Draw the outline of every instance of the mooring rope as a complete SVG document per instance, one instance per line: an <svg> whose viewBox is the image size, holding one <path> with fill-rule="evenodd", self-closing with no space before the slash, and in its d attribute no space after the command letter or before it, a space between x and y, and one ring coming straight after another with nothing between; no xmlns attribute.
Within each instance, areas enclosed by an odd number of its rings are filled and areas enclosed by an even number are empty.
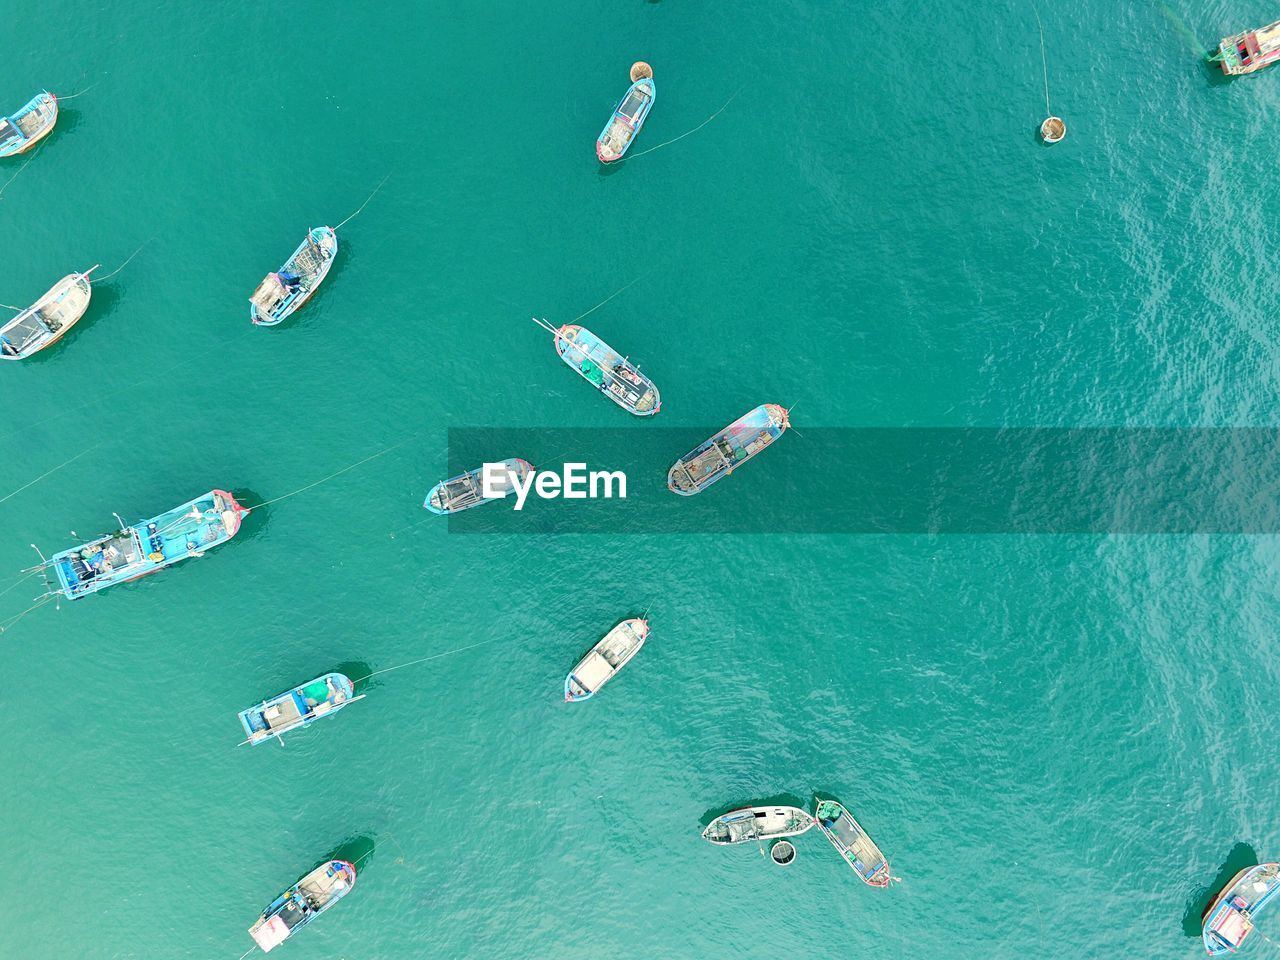
<svg viewBox="0 0 1280 960"><path fill-rule="evenodd" d="M100 446L102 442L100 441L75 456L53 468L21 487L0 499L0 505L4 502L55 472L66 466Z"/></svg>
<svg viewBox="0 0 1280 960"><path fill-rule="evenodd" d="M3 195L7 189L17 178L32 162L48 141L48 138L37 145L35 149L27 160L0 188L0 199L3 199Z"/></svg>
<svg viewBox="0 0 1280 960"><path fill-rule="evenodd" d="M4 590L0 592L0 596L3 596L17 587L30 578L35 576L44 572L45 568L41 566L21 576L19 579Z"/></svg>
<svg viewBox="0 0 1280 960"><path fill-rule="evenodd" d="M283 500L306 491L387 453L409 442L415 437L411 436L355 463L349 465L331 474L294 491L247 508L251 510L260 508Z"/></svg>
<svg viewBox="0 0 1280 960"><path fill-rule="evenodd" d="M363 677L353 679L353 683L361 682L375 676L432 660L462 652L494 642L495 637L481 641L459 648L425 657L402 664L375 671Z"/></svg>
<svg viewBox="0 0 1280 960"><path fill-rule="evenodd" d="M56 599L56 594L47 594L37 599L33 605L14 617L10 618L6 621L0 623L0 635L5 632L28 614L38 608Z"/></svg>
<svg viewBox="0 0 1280 960"><path fill-rule="evenodd" d="M108 280L123 270L151 240L147 240L142 244L115 270L104 276L96 278L96 282L100 283Z"/></svg>
<svg viewBox="0 0 1280 960"><path fill-rule="evenodd" d="M64 97L58 97L59 104L76 98L83 95L93 89L101 81L99 81L80 91Z"/></svg>
<svg viewBox="0 0 1280 960"><path fill-rule="evenodd" d="M361 206L352 214L342 221L333 229L335 233L339 229L352 219L354 219L367 205L390 177L388 173L382 180Z"/></svg>
<svg viewBox="0 0 1280 960"><path fill-rule="evenodd" d="M575 323L601 307L619 295L637 282L642 278L643 274L633 280L587 311L575 318L569 323Z"/></svg>
<svg viewBox="0 0 1280 960"><path fill-rule="evenodd" d="M1036 8L1032 3L1033 11L1036 17L1039 29L1041 51L1044 83L1044 89L1046 101L1046 116L1053 116L1050 105L1048 76L1047 67L1047 58L1045 44L1043 24Z"/></svg>
<svg viewBox="0 0 1280 960"><path fill-rule="evenodd" d="M691 130L675 138L635 154L624 156L620 162L639 157L676 142L698 131L707 125L726 109L745 87L745 83L726 101L724 105L699 125Z"/></svg>

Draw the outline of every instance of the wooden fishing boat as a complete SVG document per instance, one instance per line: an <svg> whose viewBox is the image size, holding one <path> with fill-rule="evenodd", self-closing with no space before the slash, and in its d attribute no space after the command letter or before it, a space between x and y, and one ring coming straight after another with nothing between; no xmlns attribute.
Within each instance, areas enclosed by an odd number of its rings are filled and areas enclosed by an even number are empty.
<svg viewBox="0 0 1280 960"><path fill-rule="evenodd" d="M356 869L353 863L342 860L330 860L313 870L275 899L248 931L263 952L268 952L282 943L335 904L353 889L356 879Z"/></svg>
<svg viewBox="0 0 1280 960"><path fill-rule="evenodd" d="M837 801L815 797L814 819L820 829L861 880L870 886L883 888L888 886L891 878L888 862L879 849L848 811Z"/></svg>
<svg viewBox="0 0 1280 960"><path fill-rule="evenodd" d="M282 738L283 734L306 726L323 717L331 715L351 703L364 697L354 695L354 683L342 673L329 673L262 702L238 714L247 738L245 742L256 745L272 738Z"/></svg>
<svg viewBox="0 0 1280 960"><path fill-rule="evenodd" d="M1211 957L1236 952L1252 931L1258 915L1275 899L1280 886L1280 863L1263 863L1245 869L1236 874L1209 906L1202 919L1202 937L1205 948Z"/></svg>
<svg viewBox="0 0 1280 960"><path fill-rule="evenodd" d="M731 473L738 467L759 453L783 434L789 426L788 410L776 404L764 404L749 412L675 462L668 472L668 488L681 496L692 496Z"/></svg>
<svg viewBox="0 0 1280 960"><path fill-rule="evenodd" d="M189 557L198 557L235 536L248 509L241 506L229 492L214 490L160 515L130 526L121 521L121 530L52 556L43 565L55 570L59 591L71 600L78 599L116 584L132 581L160 571Z"/></svg>
<svg viewBox="0 0 1280 960"><path fill-rule="evenodd" d="M713 820L702 832L702 838L714 844L733 844L757 841L763 841L802 834L815 826L815 819L802 809L791 806L758 806L738 809L724 814Z"/></svg>
<svg viewBox="0 0 1280 960"><path fill-rule="evenodd" d="M483 486L483 467L475 469L435 485L428 493L423 504L426 509L436 514L445 515L460 512L494 500L504 498L514 491L516 480L522 481L535 470L531 463L519 458L511 458L499 462L506 468L506 480L497 482L492 486L501 493L496 497L485 497Z"/></svg>
<svg viewBox="0 0 1280 960"><path fill-rule="evenodd" d="M58 102L55 95L47 91L42 91L10 117L0 117L0 158L18 155L28 151L52 131L58 116Z"/></svg>
<svg viewBox="0 0 1280 960"><path fill-rule="evenodd" d="M1259 29L1224 38L1220 42L1219 51L1215 58L1219 61L1223 72L1228 75L1240 75L1255 72L1276 62L1280 57L1280 20Z"/></svg>
<svg viewBox="0 0 1280 960"><path fill-rule="evenodd" d="M86 312L91 298L89 275L98 265L82 273L73 273L63 278L31 306L21 311L0 328L0 360L19 360L28 357L60 340Z"/></svg>
<svg viewBox="0 0 1280 960"><path fill-rule="evenodd" d="M268 274L250 297L252 322L257 325L269 326L278 324L302 306L312 295L327 275L332 265L338 249L337 234L330 226L311 228L303 242L277 271Z"/></svg>
<svg viewBox="0 0 1280 960"><path fill-rule="evenodd" d="M636 655L645 642L649 628L647 620L639 618L631 618L621 622L606 634L581 660L566 677L564 684L564 694L566 702L575 702L589 699Z"/></svg>
<svg viewBox="0 0 1280 960"><path fill-rule="evenodd" d="M650 110L656 95L656 88L652 78L643 77L632 84L613 112L597 140L596 150L599 161L609 163L621 159L640 130Z"/></svg>
<svg viewBox="0 0 1280 960"><path fill-rule="evenodd" d="M590 331L578 325L567 324L555 329L544 320L534 320L554 334L556 349L563 361L622 408L638 416L652 416L659 411L661 404L658 388L629 359L619 354Z"/></svg>

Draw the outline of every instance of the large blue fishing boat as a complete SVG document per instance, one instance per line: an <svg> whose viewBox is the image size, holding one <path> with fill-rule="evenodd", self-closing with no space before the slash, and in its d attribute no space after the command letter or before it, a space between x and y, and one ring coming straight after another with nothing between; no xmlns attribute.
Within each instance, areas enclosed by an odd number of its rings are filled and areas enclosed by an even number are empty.
<svg viewBox="0 0 1280 960"><path fill-rule="evenodd" d="M267 275L255 290L250 299L250 317L255 325L276 325L300 308L312 295L327 275L334 261L338 248L336 232L328 226L311 228L302 243L278 270Z"/></svg>
<svg viewBox="0 0 1280 960"><path fill-rule="evenodd" d="M206 550L229 540L239 531L242 518L249 513L229 492L214 490L165 513L132 526L124 525L116 532L52 556L44 564L55 571L60 591L70 599L77 599L116 584L131 581L160 571L189 557L201 557Z"/></svg>
<svg viewBox="0 0 1280 960"><path fill-rule="evenodd" d="M363 696L355 696L353 682L342 673L329 673L262 702L238 714L247 738L245 742L256 745L272 738L282 738L283 734L307 726L319 719L332 714Z"/></svg>
<svg viewBox="0 0 1280 960"><path fill-rule="evenodd" d="M681 496L692 496L731 473L736 468L756 455L782 435L789 426L788 411L778 404L764 404L749 412L675 462L668 472L668 488Z"/></svg>
<svg viewBox="0 0 1280 960"><path fill-rule="evenodd" d="M58 103L55 95L43 90L10 117L0 117L0 158L14 156L28 151L52 131L58 117Z"/></svg>
<svg viewBox="0 0 1280 960"><path fill-rule="evenodd" d="M357 878L354 863L342 860L329 860L313 870L274 900L264 911L248 932L263 952L268 952L282 943L333 905L351 891Z"/></svg>
<svg viewBox="0 0 1280 960"><path fill-rule="evenodd" d="M554 335L557 352L564 362L622 408L638 416L652 416L659 411L661 404L659 393L653 382L632 363L584 327L574 324L568 324L556 328L543 319L534 321Z"/></svg>
<svg viewBox="0 0 1280 960"><path fill-rule="evenodd" d="M522 480L535 469L529 462L518 458L511 458L499 462L505 469L505 479L501 479L495 484L499 492L499 497L485 497L483 486L483 466L437 484L428 493L423 504L424 508L435 514L444 515L460 512L509 495L515 488L515 480Z"/></svg>
<svg viewBox="0 0 1280 960"><path fill-rule="evenodd" d="M1203 916L1201 938L1210 957L1236 952L1253 930L1258 917L1264 909L1271 904L1280 888L1280 863L1256 864L1237 873L1210 905Z"/></svg>
<svg viewBox="0 0 1280 960"><path fill-rule="evenodd" d="M640 130L656 97L656 88L652 77L643 77L634 82L616 107L597 140L596 151L599 160L605 164L621 159Z"/></svg>

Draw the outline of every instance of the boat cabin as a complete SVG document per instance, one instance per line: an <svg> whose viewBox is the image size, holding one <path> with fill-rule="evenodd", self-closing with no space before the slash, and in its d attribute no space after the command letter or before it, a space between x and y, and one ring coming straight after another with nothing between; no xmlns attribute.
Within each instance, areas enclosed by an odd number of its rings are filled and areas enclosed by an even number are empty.
<svg viewBox="0 0 1280 960"><path fill-rule="evenodd" d="M1212 937L1230 952L1237 951L1253 928L1253 924L1247 912L1247 902L1241 897L1235 896L1220 909L1206 929L1206 937Z"/></svg>

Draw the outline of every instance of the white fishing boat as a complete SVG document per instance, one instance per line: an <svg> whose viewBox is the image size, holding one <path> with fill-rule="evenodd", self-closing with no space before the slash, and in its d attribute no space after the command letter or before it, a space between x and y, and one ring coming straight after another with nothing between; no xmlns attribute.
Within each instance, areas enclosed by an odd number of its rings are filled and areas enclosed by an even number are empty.
<svg viewBox="0 0 1280 960"><path fill-rule="evenodd" d="M793 806L774 805L746 807L723 814L712 821L702 832L703 839L716 844L734 844L794 836L807 832L815 825L815 819L805 811Z"/></svg>
<svg viewBox="0 0 1280 960"><path fill-rule="evenodd" d="M0 359L9 360L24 359L56 342L68 333L87 311L91 297L90 273L98 267L96 265L86 271L65 276L32 305L16 314L12 319L0 326Z"/></svg>
<svg viewBox="0 0 1280 960"><path fill-rule="evenodd" d="M636 655L645 641L649 627L647 619L633 618L621 622L605 635L566 677L564 685L565 701L572 702L589 699Z"/></svg>

